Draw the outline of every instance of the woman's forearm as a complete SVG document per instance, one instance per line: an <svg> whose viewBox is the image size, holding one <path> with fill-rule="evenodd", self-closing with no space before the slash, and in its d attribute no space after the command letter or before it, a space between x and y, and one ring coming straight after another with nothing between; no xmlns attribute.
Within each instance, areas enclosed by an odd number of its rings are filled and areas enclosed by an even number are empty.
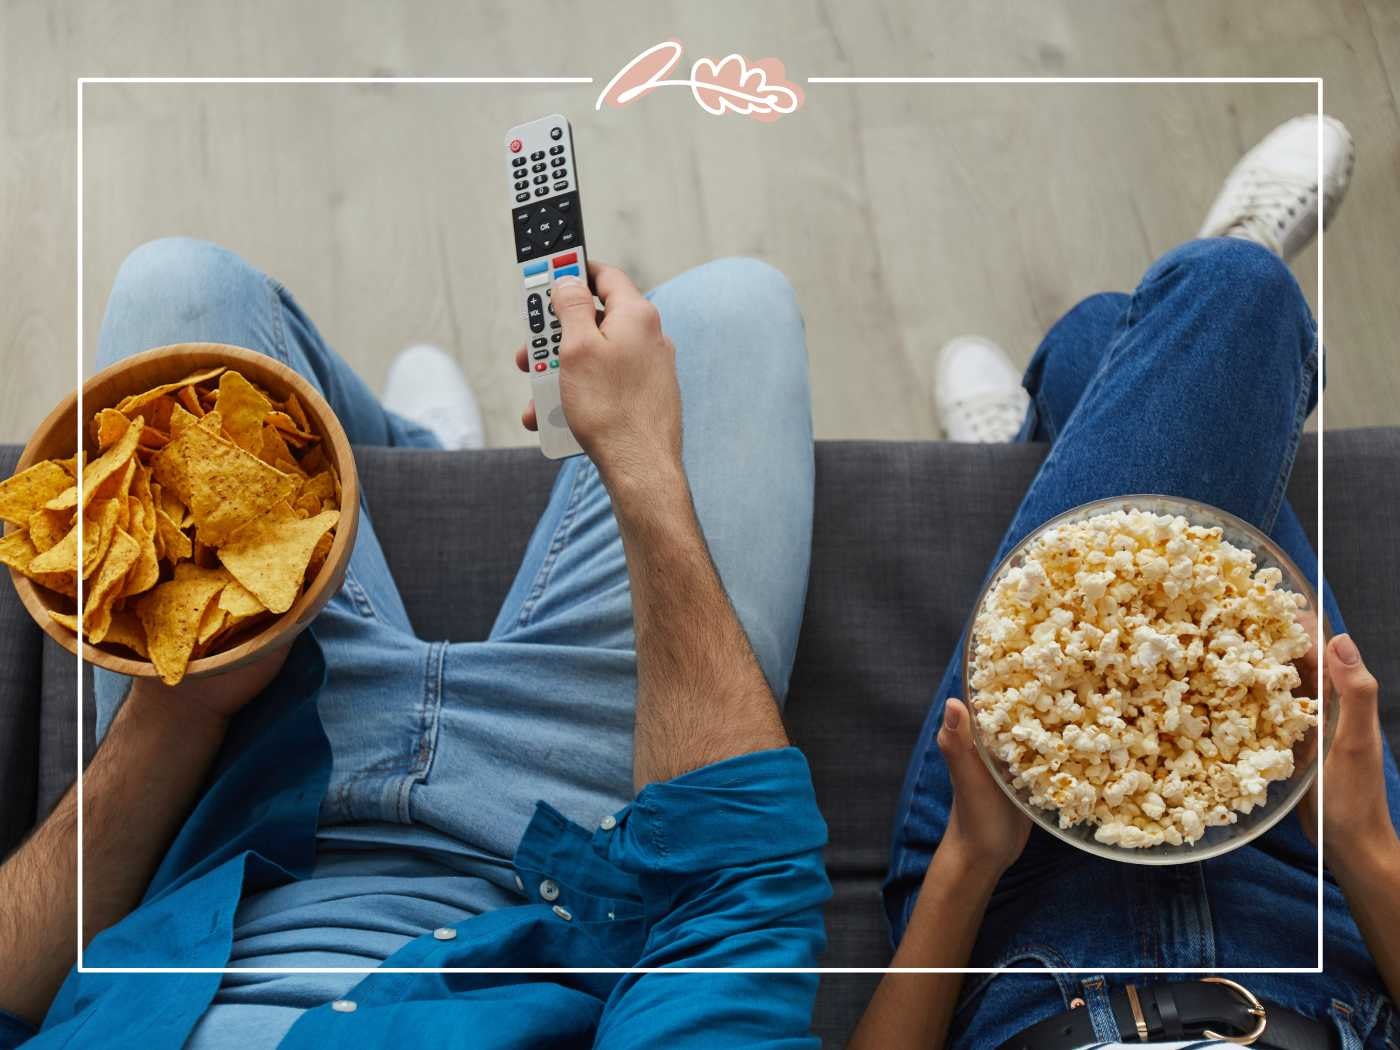
<svg viewBox="0 0 1400 1050"><path fill-rule="evenodd" d="M1365 849L1329 850L1328 863L1344 892L1349 906L1392 999L1400 1001L1400 840L1393 832Z"/></svg>
<svg viewBox="0 0 1400 1050"><path fill-rule="evenodd" d="M977 856L947 836L932 858L908 927L890 966L897 968L966 967L989 900L1003 869ZM849 1044L850 1050L934 1050L944 1046L963 976L956 973L886 973Z"/></svg>

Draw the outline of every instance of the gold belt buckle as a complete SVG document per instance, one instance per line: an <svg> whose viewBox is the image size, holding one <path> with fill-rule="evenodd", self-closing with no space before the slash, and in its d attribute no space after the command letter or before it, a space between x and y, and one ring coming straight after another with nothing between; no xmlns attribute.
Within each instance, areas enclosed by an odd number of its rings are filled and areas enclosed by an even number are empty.
<svg viewBox="0 0 1400 1050"><path fill-rule="evenodd" d="M1263 1034L1267 1026L1266 1010L1263 1005L1251 991L1234 981L1219 977L1209 976L1200 979L1204 982L1220 984L1235 992L1248 1007L1248 1013L1257 1019L1257 1025L1253 1031L1244 1036L1238 1037L1224 1036L1209 1030L1203 1031L1202 1037L1238 1045L1249 1046L1255 1043Z"/></svg>

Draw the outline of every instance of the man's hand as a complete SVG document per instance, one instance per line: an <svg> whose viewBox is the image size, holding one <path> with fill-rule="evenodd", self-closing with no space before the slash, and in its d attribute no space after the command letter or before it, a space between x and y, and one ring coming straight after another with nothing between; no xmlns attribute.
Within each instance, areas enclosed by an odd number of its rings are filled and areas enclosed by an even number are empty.
<svg viewBox="0 0 1400 1050"><path fill-rule="evenodd" d="M1367 669L1353 640L1345 634L1332 638L1323 655L1324 703L1337 702L1337 723L1324 766L1325 787L1324 830L1329 864L1346 867L1370 862L1384 855L1400 856L1400 842L1390 819L1386 796L1377 680ZM1316 788L1310 791L1299 808L1303 828L1311 839L1316 825ZM1305 685L1312 681L1305 673Z"/></svg>
<svg viewBox="0 0 1400 1050"><path fill-rule="evenodd" d="M1029 839L1030 821L1011 801L996 783L976 751L967 707L960 699L951 698L947 701L937 742L949 769L954 789L953 808L948 827L938 849L954 849L965 862L991 866L998 876L1019 857Z"/></svg>
<svg viewBox="0 0 1400 1050"><path fill-rule="evenodd" d="M562 331L559 356L561 400L572 431L599 470L610 491L616 493L615 486L648 485L656 476L671 478L681 467L681 401L676 375L674 346L662 331L658 312L621 269L591 261L588 270L604 308L600 324L589 287L577 278L563 278L552 287L552 303ZM538 428L532 401L521 418L528 429ZM524 346L516 354L518 368L529 369Z"/></svg>
<svg viewBox="0 0 1400 1050"><path fill-rule="evenodd" d="M201 718L216 723L226 723L266 688L281 670L291 647L289 643L270 651L251 662L222 673L201 677L187 677L175 686L167 686L153 678L139 678L134 681L126 703L137 703L179 718Z"/></svg>

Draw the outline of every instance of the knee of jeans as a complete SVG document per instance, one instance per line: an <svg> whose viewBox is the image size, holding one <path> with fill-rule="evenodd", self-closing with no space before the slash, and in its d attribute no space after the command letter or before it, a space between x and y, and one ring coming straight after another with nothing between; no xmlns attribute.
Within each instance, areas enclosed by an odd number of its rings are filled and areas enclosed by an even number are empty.
<svg viewBox="0 0 1400 1050"><path fill-rule="evenodd" d="M146 242L132 251L118 269L107 306L107 314L114 316L140 315L148 312L147 307L157 307L160 313L176 317L195 316L222 302L248 301L250 294L265 294L267 278L234 252L213 243L187 237L166 237Z"/></svg>
<svg viewBox="0 0 1400 1050"><path fill-rule="evenodd" d="M749 257L726 257L706 263L684 273L665 285L662 289L681 291L688 306L701 311L709 325L749 330L790 329L793 339L767 339L762 348L767 355L797 355L805 369L805 343L801 336L802 321L792 286L784 274L771 264ZM732 344L737 351L753 353L753 343Z"/></svg>
<svg viewBox="0 0 1400 1050"><path fill-rule="evenodd" d="M1163 262L1171 261L1182 274L1200 284L1202 293L1217 298L1228 299L1273 310L1284 300L1303 301L1300 289L1286 262L1273 251L1255 242L1235 237L1215 237L1192 241L1165 257Z"/></svg>

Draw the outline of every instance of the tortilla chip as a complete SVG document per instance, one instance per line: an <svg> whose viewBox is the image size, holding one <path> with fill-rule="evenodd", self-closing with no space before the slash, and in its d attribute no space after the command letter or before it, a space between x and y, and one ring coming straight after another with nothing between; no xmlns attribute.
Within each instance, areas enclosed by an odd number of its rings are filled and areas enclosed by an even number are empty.
<svg viewBox="0 0 1400 1050"><path fill-rule="evenodd" d="M114 409L104 408L97 415L94 420L94 430L99 448L103 451L117 442L125 433L131 422L126 416Z"/></svg>
<svg viewBox="0 0 1400 1050"><path fill-rule="evenodd" d="M285 413L274 411L267 415L267 422L279 430L285 438L299 445L306 445L319 440L316 435L298 428L292 418Z"/></svg>
<svg viewBox="0 0 1400 1050"><path fill-rule="evenodd" d="M27 574L29 566L38 552L27 531L20 528L0 537L0 563Z"/></svg>
<svg viewBox="0 0 1400 1050"><path fill-rule="evenodd" d="M137 602L135 611L144 632L148 647L148 656L163 681L169 685L175 685L182 679L197 640L199 630L205 611L224 585L220 580L202 575L171 580L160 584Z"/></svg>
<svg viewBox="0 0 1400 1050"><path fill-rule="evenodd" d="M259 455L262 450L264 421L272 410L271 402L263 393L238 372L227 371L220 377L217 404L225 433L235 444L252 454Z"/></svg>
<svg viewBox="0 0 1400 1050"><path fill-rule="evenodd" d="M143 428L139 439L138 450L159 450L169 443L170 437L165 433L146 424Z"/></svg>
<svg viewBox="0 0 1400 1050"><path fill-rule="evenodd" d="M273 506L292 497L298 486L298 482L202 426L190 427L161 452L154 462L154 478L189 507L196 525L198 540L210 546L221 546L236 529L263 514Z"/></svg>
<svg viewBox="0 0 1400 1050"><path fill-rule="evenodd" d="M140 553L130 572L123 588L123 597L146 592L157 583L160 575L159 555L156 549L157 515L150 483L150 472L143 467L138 467L131 490L132 524L131 534L140 544Z"/></svg>
<svg viewBox="0 0 1400 1050"><path fill-rule="evenodd" d="M172 440L177 439L188 427L196 425L200 419L192 414L179 404L175 404L169 420L168 432Z"/></svg>
<svg viewBox="0 0 1400 1050"><path fill-rule="evenodd" d="M270 612L281 613L289 609L300 592L305 572L315 547L339 519L339 511L327 511L307 519L299 519L289 503L283 500L266 514L249 522L232 535L219 551L220 560L236 580L251 592Z"/></svg>
<svg viewBox="0 0 1400 1050"><path fill-rule="evenodd" d="M136 614L130 609L113 612L111 623L104 640L105 644L114 644L121 645L133 651L143 658L148 658L148 650L145 629Z"/></svg>
<svg viewBox="0 0 1400 1050"><path fill-rule="evenodd" d="M313 550L304 575L304 582L308 582L315 578L329 553L332 544L333 534L329 532L322 536Z"/></svg>
<svg viewBox="0 0 1400 1050"><path fill-rule="evenodd" d="M196 395L192 387L187 386L180 389L176 394L177 401L182 405L194 416L201 417L205 415L206 411Z"/></svg>
<svg viewBox="0 0 1400 1050"><path fill-rule="evenodd" d="M310 432L311 428L308 417L300 401L294 392L289 391L286 400L281 407L291 418L299 429Z"/></svg>
<svg viewBox="0 0 1400 1050"><path fill-rule="evenodd" d="M219 596L219 605L228 613L231 624L243 621L268 611L255 595L235 579L231 578Z"/></svg>
<svg viewBox="0 0 1400 1050"><path fill-rule="evenodd" d="M88 640L98 644L105 638L111 623L113 605L120 596L121 584L139 556L140 548L138 542L119 527L112 538L110 548L94 583L87 589L83 617L84 627Z"/></svg>
<svg viewBox="0 0 1400 1050"><path fill-rule="evenodd" d="M30 517L39 509L68 489L74 487L74 480L60 464L50 461L45 461L36 464L0 483L0 519L26 527ZM76 490L72 506L76 506Z"/></svg>
<svg viewBox="0 0 1400 1050"><path fill-rule="evenodd" d="M156 528L163 550L161 556L173 566L193 556L193 547L189 538L171 518L164 508L156 508Z"/></svg>
<svg viewBox="0 0 1400 1050"><path fill-rule="evenodd" d="M76 634L78 630L78 621L75 614L65 613L54 610L48 610L48 614L52 620L66 627L71 631Z"/></svg>
<svg viewBox="0 0 1400 1050"><path fill-rule="evenodd" d="M65 511L54 511L41 507L29 520L29 535L36 549L41 553L48 550L61 540L72 529L75 514Z"/></svg>
<svg viewBox="0 0 1400 1050"><path fill-rule="evenodd" d="M203 647L213 638L221 632L229 615L217 603L211 601L205 610L197 631L196 646Z"/></svg>
<svg viewBox="0 0 1400 1050"><path fill-rule="evenodd" d="M76 480L79 460L86 464L86 452L80 452L65 460L60 460L54 461L69 474L70 478Z"/></svg>
<svg viewBox="0 0 1400 1050"><path fill-rule="evenodd" d="M117 411L129 416L137 410L163 396L198 383L204 382L220 375L225 369L222 365L200 372L196 372L179 381L163 384L139 394L126 397L116 405Z"/></svg>
<svg viewBox="0 0 1400 1050"><path fill-rule="evenodd" d="M82 500L84 505L102 489L102 495L108 496L117 494L104 486L110 486L113 477L121 479L134 456L144 422L143 417L137 416L131 423L118 441L106 450L90 465L83 471L83 483ZM125 487L118 483L117 487L124 493ZM51 509L65 509L56 506Z"/></svg>
<svg viewBox="0 0 1400 1050"><path fill-rule="evenodd" d="M83 575L85 579L92 577L99 569L107 553L117 527L119 507L117 500L105 500L90 505L84 517L83 536ZM62 539L36 557L28 571L36 573L76 573L78 562L77 548L78 530L76 522Z"/></svg>
<svg viewBox="0 0 1400 1050"><path fill-rule="evenodd" d="M299 462L303 470L312 475L324 469L329 469L327 460L323 449L323 445L317 444L304 454Z"/></svg>

